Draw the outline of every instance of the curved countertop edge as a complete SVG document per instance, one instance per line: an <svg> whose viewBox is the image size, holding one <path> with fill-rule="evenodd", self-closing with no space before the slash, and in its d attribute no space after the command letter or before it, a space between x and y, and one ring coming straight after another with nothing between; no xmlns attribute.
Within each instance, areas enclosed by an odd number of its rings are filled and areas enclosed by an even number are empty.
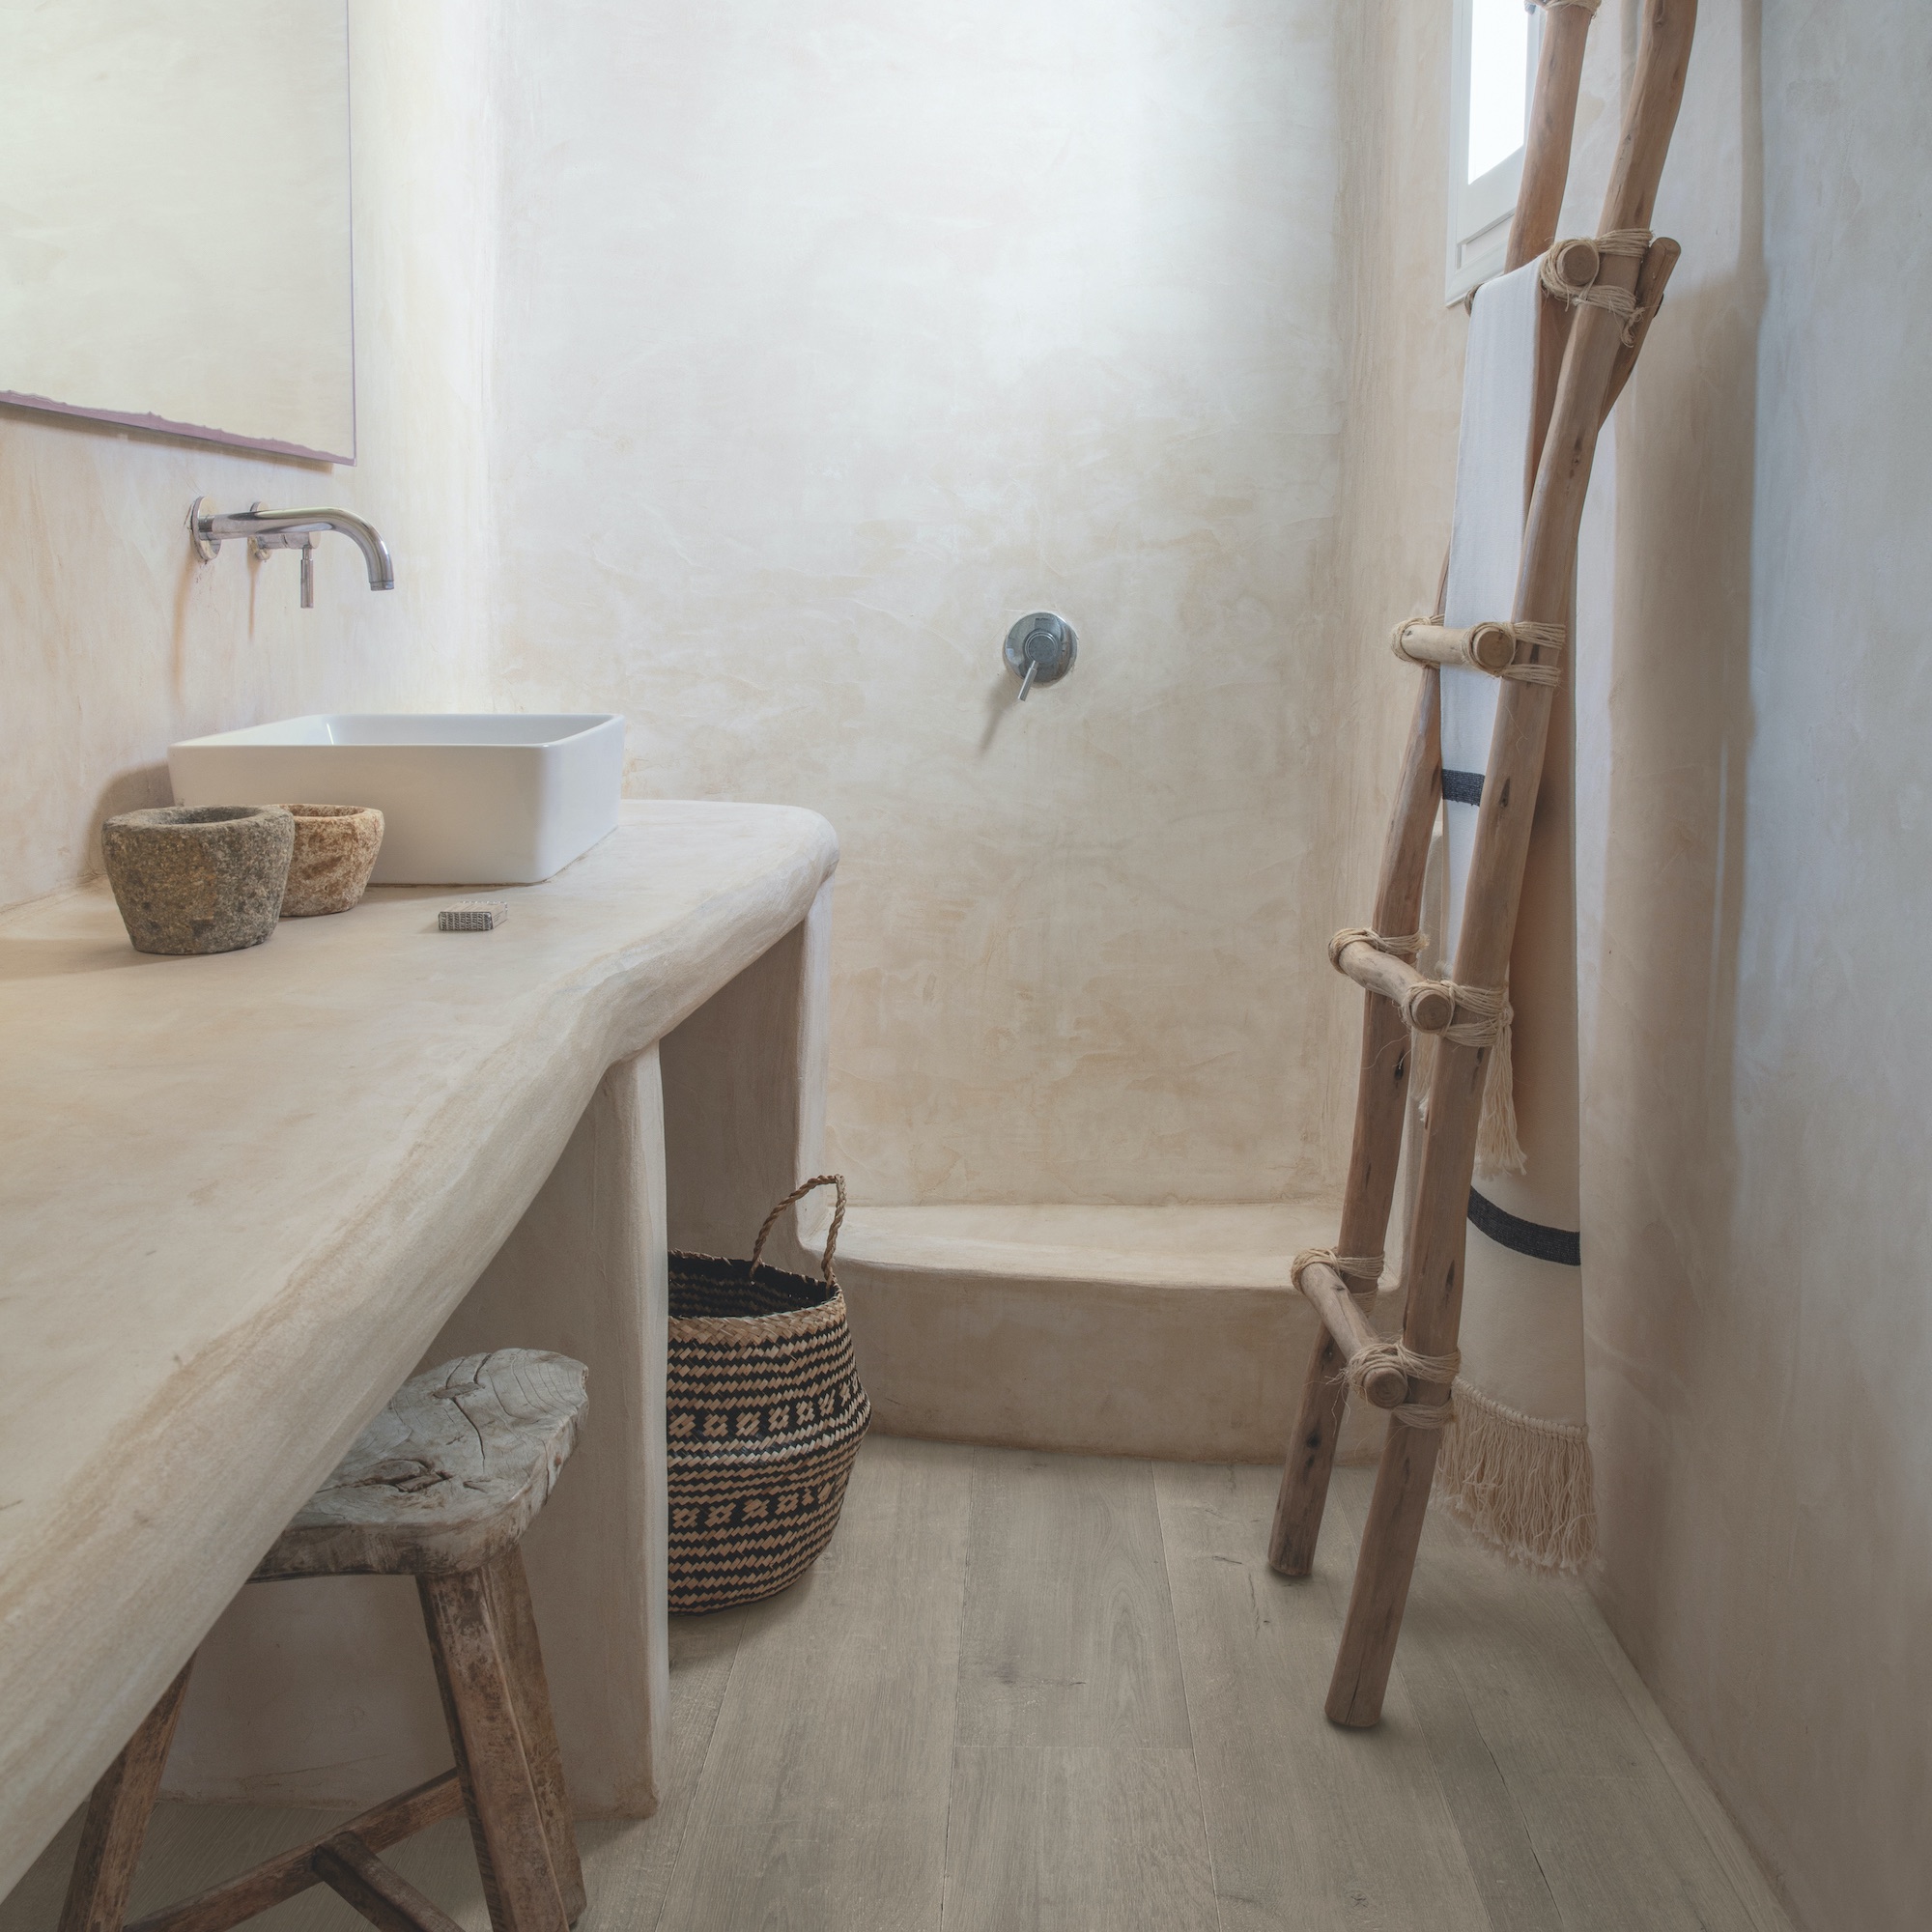
<svg viewBox="0 0 1932 1932"><path fill-rule="evenodd" d="M582 898L592 859L604 871L668 830L701 840L709 817L720 830L771 832L769 858L737 882L612 945L588 945L578 964L540 985L543 1024L507 1024L467 1078L410 1119L408 1150L335 1224L307 1245L269 1298L162 1371L134 1408L72 1420L85 1451L57 1485L0 1500L0 1894L16 1882L244 1581L257 1559L412 1368L536 1195L609 1066L650 1047L801 922L838 862L836 834L819 815L794 808L626 804L617 832L552 882L490 892L516 902L547 894ZM5 928L71 909L66 896L18 909ZM475 895L391 888L390 898ZM16 1411L0 1432L47 1422ZM26 1382L26 1364L14 1359L16 1391Z"/></svg>

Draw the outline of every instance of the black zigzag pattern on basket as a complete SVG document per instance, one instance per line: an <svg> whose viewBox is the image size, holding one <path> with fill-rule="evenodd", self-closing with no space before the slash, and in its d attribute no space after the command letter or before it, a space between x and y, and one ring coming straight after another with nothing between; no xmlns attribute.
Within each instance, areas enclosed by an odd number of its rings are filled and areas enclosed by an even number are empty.
<svg viewBox="0 0 1932 1932"><path fill-rule="evenodd" d="M794 1581L826 1547L836 1527L851 1467L871 1412L856 1373L842 1294L823 1282L737 1262L673 1254L671 1260L668 1414L669 1477L669 1607L684 1612L713 1609L773 1594Z"/></svg>

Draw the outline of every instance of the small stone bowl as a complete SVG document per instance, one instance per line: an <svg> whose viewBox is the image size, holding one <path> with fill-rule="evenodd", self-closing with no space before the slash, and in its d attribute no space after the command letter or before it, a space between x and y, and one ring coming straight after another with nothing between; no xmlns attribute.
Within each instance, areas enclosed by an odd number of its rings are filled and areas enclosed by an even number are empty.
<svg viewBox="0 0 1932 1932"><path fill-rule="evenodd" d="M291 804L281 807L295 819L295 842L280 917L306 917L339 913L355 907L363 895L384 837L384 815L376 808L314 804Z"/></svg>
<svg viewBox="0 0 1932 1932"><path fill-rule="evenodd" d="M289 811L274 806L175 807L141 810L108 818L101 828L101 842L108 878L133 947L143 952L177 955L209 954L263 944L275 931L296 837L296 823Z"/></svg>

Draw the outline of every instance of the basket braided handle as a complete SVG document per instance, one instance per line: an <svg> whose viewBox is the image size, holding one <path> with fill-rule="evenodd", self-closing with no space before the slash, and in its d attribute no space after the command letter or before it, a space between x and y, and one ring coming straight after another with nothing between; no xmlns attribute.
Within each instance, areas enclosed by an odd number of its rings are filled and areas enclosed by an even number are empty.
<svg viewBox="0 0 1932 1932"><path fill-rule="evenodd" d="M828 1287L838 1289L833 1264L838 1236L848 1205L843 1175L822 1175L804 1181L773 1208L759 1229L753 1247L750 1267L754 1271L759 1264L768 1236L781 1215L808 1193L818 1187L830 1185L836 1189L836 1205L827 1237L822 1263L822 1275Z"/></svg>

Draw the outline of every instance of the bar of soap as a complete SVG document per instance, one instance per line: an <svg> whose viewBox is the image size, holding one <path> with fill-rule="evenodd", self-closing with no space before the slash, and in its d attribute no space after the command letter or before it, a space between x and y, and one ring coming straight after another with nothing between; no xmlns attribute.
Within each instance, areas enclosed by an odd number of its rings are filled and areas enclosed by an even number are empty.
<svg viewBox="0 0 1932 1932"><path fill-rule="evenodd" d="M466 899L439 911L438 929L442 932L491 931L501 925L509 919L508 902L481 899Z"/></svg>

